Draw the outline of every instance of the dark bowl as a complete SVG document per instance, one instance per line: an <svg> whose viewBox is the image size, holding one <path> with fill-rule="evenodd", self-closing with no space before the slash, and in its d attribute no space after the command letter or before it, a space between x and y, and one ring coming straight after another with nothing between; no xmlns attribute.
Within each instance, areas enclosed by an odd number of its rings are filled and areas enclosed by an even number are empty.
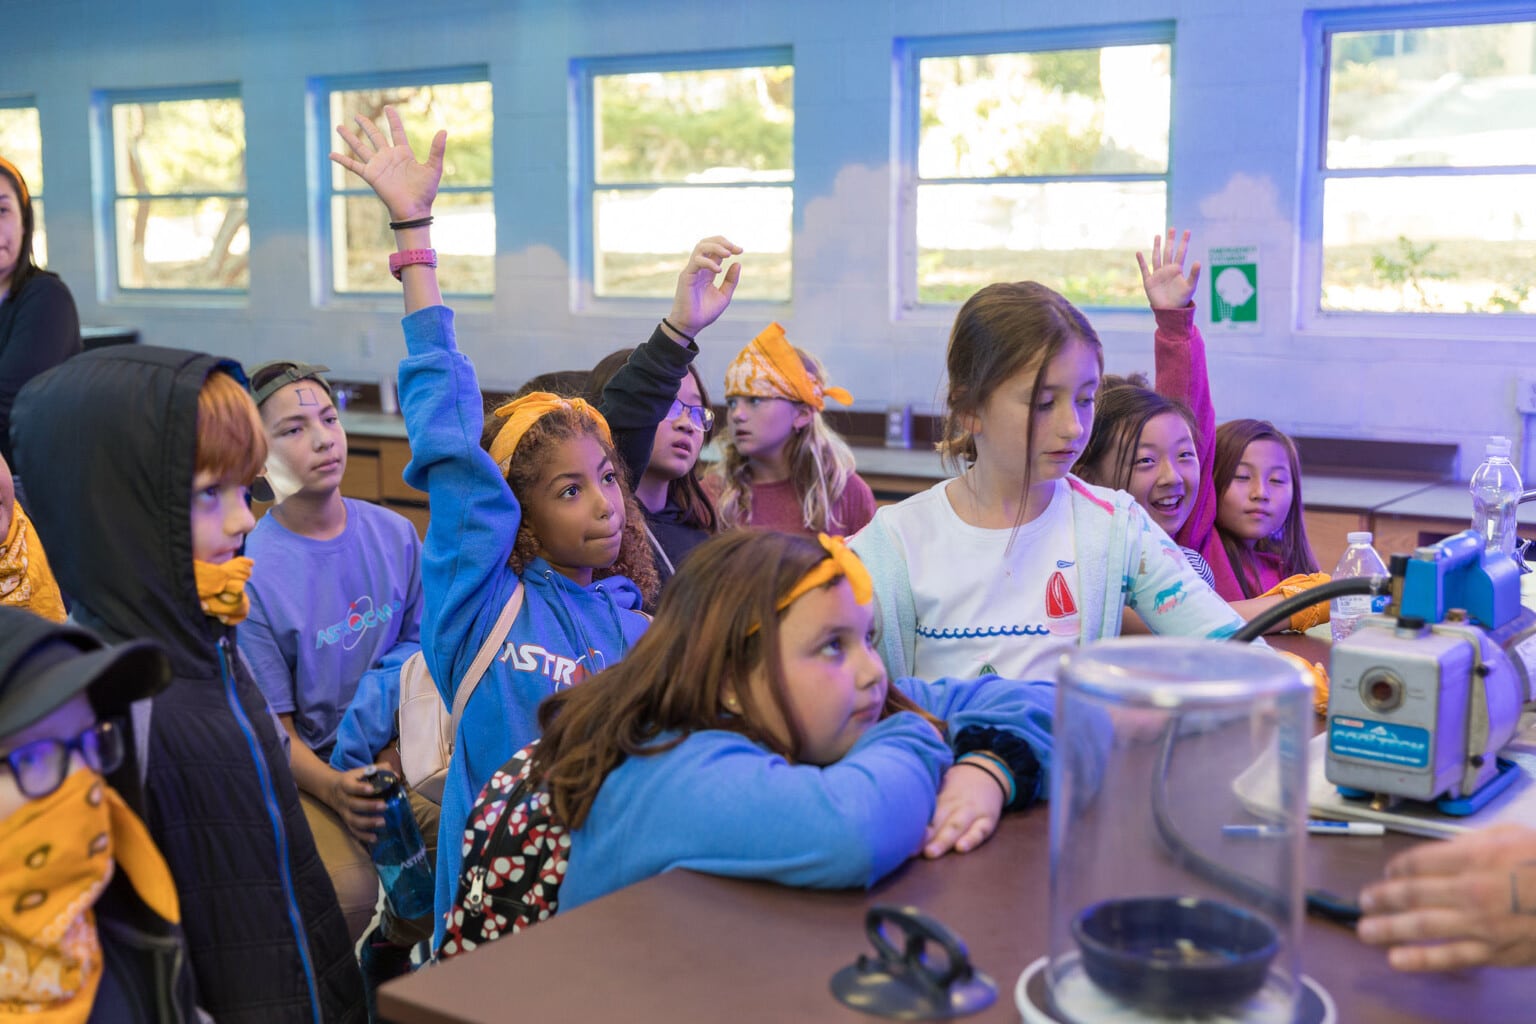
<svg viewBox="0 0 1536 1024"><path fill-rule="evenodd" d="M1191 897L1163 896L1109 900L1085 908L1072 922L1072 933L1082 952L1086 973L1098 986L1125 1001L1145 1010L1203 1013L1221 1010L1242 1002L1261 988L1280 943L1275 927L1257 915L1225 903Z"/></svg>

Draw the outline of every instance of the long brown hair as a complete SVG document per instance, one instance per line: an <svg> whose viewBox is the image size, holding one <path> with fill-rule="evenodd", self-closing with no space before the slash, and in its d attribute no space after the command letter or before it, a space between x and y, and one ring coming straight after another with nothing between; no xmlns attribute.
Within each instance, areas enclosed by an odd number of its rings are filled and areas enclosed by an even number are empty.
<svg viewBox="0 0 1536 1024"><path fill-rule="evenodd" d="M628 757L654 755L674 748L693 732L712 729L736 732L793 762L803 738L790 708L779 651L777 603L827 554L817 542L803 536L746 528L716 535L695 548L663 594L654 622L623 661L575 687L564 689L545 699L539 709L541 738L532 757L532 777L549 789L556 817L573 829L581 827L607 775ZM783 744L761 726L767 709L760 707L748 680L760 666L766 670L769 696L790 733L790 744ZM923 712L894 685L887 690L884 715L906 710ZM726 713L722 699L731 691L740 702L740 713ZM942 731L943 723L926 715Z"/></svg>
<svg viewBox="0 0 1536 1024"><path fill-rule="evenodd" d="M1181 417L1189 428L1197 452L1199 447L1199 432L1191 412L1183 402L1160 394L1148 387L1145 375L1134 374L1126 377L1105 376L1096 398L1093 429L1074 471L1087 482L1113 489L1128 490L1137 448L1145 426L1153 417L1172 412Z"/></svg>
<svg viewBox="0 0 1536 1024"><path fill-rule="evenodd" d="M1040 283L1027 281L987 285L971 296L959 310L950 337L946 358L948 385L943 435L937 446L949 467L960 471L976 461L975 438L963 422L979 413L999 385L1030 367L1043 370L1072 340L1082 340L1097 353L1101 373L1103 366L1102 343L1084 315L1064 297ZM1042 374L1037 374L1030 405L1037 404ZM1031 435L1022 440L1032 446L1032 424Z"/></svg>
<svg viewBox="0 0 1536 1024"><path fill-rule="evenodd" d="M785 455L789 470L789 479L801 504L802 524L806 530L837 535L847 534L846 524L836 520L834 510L855 471L855 456L846 442L826 421L821 411L807 406L811 414L808 426L789 435L785 447ZM752 473L749 459L739 451L728 431L721 446L722 458L717 471L721 480L718 509L722 526L729 529L750 522ZM821 386L826 387L827 374L820 360L796 346L795 351L810 376Z"/></svg>
<svg viewBox="0 0 1536 1024"><path fill-rule="evenodd" d="M593 579L626 576L635 583L647 603L654 600L660 584L644 525L644 520L626 473L612 445L589 417L569 408L554 409L539 418L520 439L508 467L506 479L520 505L526 508L533 490L543 473L545 461L558 443L587 436L600 445L617 473L625 507L625 521L619 554L612 566L594 569ZM509 562L512 569L520 575L538 555L538 541L525 514L521 519ZM503 418L489 416L488 421L502 422Z"/></svg>
<svg viewBox="0 0 1536 1024"><path fill-rule="evenodd" d="M670 481L667 488L667 501L682 511L681 524L712 533L720 527L716 509L700 479L700 463L697 458L688 472ZM602 409L602 394L608 383L634 352L634 347L615 351L599 361L588 374L585 390L586 400L596 408ZM700 393L700 405L710 408L710 399L701 375L691 364L687 370L693 377ZM700 452L708 445L713 435L713 428L702 433Z"/></svg>
<svg viewBox="0 0 1536 1024"><path fill-rule="evenodd" d="M1306 533L1299 454L1292 440L1269 421L1253 419L1235 419L1217 427L1213 476L1218 501L1224 496L1249 445L1257 440L1269 440L1280 444L1287 453L1292 489L1292 503L1278 537L1260 538L1251 550L1217 524L1217 533L1245 596L1254 597L1263 592L1253 551L1272 555L1280 561L1282 576L1320 571Z"/></svg>

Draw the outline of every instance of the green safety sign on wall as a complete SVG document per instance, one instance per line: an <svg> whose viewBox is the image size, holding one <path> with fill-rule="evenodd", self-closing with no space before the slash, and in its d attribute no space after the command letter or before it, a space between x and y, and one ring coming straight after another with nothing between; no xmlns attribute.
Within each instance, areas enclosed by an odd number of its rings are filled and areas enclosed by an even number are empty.
<svg viewBox="0 0 1536 1024"><path fill-rule="evenodd" d="M1256 328L1258 324L1258 246L1253 246L1210 248L1208 257L1209 277L1211 286L1210 305L1212 324L1240 329L1244 327Z"/></svg>

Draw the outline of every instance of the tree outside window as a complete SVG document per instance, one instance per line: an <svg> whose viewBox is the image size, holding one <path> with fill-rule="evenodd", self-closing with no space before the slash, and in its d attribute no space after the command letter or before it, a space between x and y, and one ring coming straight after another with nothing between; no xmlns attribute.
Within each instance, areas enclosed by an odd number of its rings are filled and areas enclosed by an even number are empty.
<svg viewBox="0 0 1536 1024"><path fill-rule="evenodd" d="M245 291L249 283L249 233L247 218L244 117L241 99L231 90L227 93L152 100L114 99L109 104L113 162L113 225L116 241L117 285L123 290L182 290Z"/></svg>
<svg viewBox="0 0 1536 1024"><path fill-rule="evenodd" d="M1144 303L1133 253L1161 230L1167 215L1172 46L1164 42L1144 43L999 52L925 55L926 46L914 46L913 121L906 152L916 171L910 217L916 239L906 269L907 305L960 302L986 283L1002 279L1035 279L1052 285L1077 304L1092 307L1136 306Z"/></svg>
<svg viewBox="0 0 1536 1024"><path fill-rule="evenodd" d="M336 147L334 125L351 124L359 114L384 127L384 108L391 105L399 111L415 152L425 154L436 131L446 129L451 139L434 212L432 239L439 261L439 280L445 294L487 296L494 293L496 230L492 159L493 112L490 82L458 80L422 84L426 75L416 74L391 83L343 89L328 81L326 108L329 112L322 154ZM398 289L386 263L396 247L387 212L370 188L345 169L327 161L330 276L334 294L394 294Z"/></svg>
<svg viewBox="0 0 1536 1024"><path fill-rule="evenodd" d="M700 237L722 233L751 254L752 273L744 276L736 299L786 300L790 297L794 179L794 68L789 63L688 69L590 71L590 146L586 155L593 293L600 297L669 297L675 288L678 253L689 251Z"/></svg>
<svg viewBox="0 0 1536 1024"><path fill-rule="evenodd" d="M1322 208L1321 310L1332 312L1536 313L1536 21L1325 31L1323 41L1327 52L1322 153L1318 175Z"/></svg>

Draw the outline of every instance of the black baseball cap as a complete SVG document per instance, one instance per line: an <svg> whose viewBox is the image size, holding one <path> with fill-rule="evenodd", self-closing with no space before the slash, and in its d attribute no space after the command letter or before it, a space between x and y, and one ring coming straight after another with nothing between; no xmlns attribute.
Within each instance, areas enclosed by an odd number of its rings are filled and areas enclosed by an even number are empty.
<svg viewBox="0 0 1536 1024"><path fill-rule="evenodd" d="M84 690L98 716L126 714L132 702L162 691L171 681L170 661L159 645L142 639L108 647L92 634L75 626L55 623L26 610L0 606L0 737L10 736L45 717Z"/></svg>
<svg viewBox="0 0 1536 1024"><path fill-rule="evenodd" d="M328 366L316 364L310 364L288 360L276 360L263 363L249 371L250 386L256 405L260 407L277 391L290 384L305 380L313 380L323 388L328 395L332 394L331 384L321 375L330 371Z"/></svg>

